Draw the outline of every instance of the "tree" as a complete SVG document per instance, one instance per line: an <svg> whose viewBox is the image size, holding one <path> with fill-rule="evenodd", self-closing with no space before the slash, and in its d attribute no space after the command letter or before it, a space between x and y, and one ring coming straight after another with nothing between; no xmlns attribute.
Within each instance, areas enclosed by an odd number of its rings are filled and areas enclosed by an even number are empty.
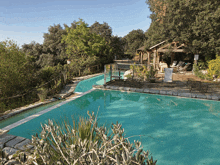
<svg viewBox="0 0 220 165"><path fill-rule="evenodd" d="M21 51L14 41L4 41L0 43L0 57L1 61L0 66L0 86L1 92L0 92L3 97L7 97L22 93L26 91L32 86L33 66L28 64L28 62L25 53L23 53L22 49Z"/></svg>
<svg viewBox="0 0 220 165"><path fill-rule="evenodd" d="M168 0L164 1L160 0L147 0L151 10L153 12L151 16L152 24L156 24L156 20L161 20L157 27L162 30L164 35L163 39L169 39L187 44L188 49L195 54L200 54L200 57L209 60L214 58L217 53L219 53L220 47L220 16L219 18L220 10L220 1L210 0L200 1L194 0L188 1L190 0ZM152 27L148 34L150 37L150 33L157 33L158 29L154 29L152 25ZM162 8L165 10L156 10Z"/></svg>
<svg viewBox="0 0 220 165"><path fill-rule="evenodd" d="M68 58L73 62L70 64L79 70L84 68L82 67L90 66L96 64L98 60L97 56L96 56L105 44L105 39L99 35L90 32L90 29L86 23L81 19L76 23L76 29L68 28L67 26L67 35L63 35L62 43L66 43L67 44L66 51Z"/></svg>
<svg viewBox="0 0 220 165"><path fill-rule="evenodd" d="M101 36L104 37L107 42L109 42L111 40L112 34L112 30L110 26L105 22L102 24L100 24L100 23L96 21L93 25L90 26L90 30L92 33L96 33L96 34Z"/></svg>
<svg viewBox="0 0 220 165"><path fill-rule="evenodd" d="M116 55L117 59L121 59L124 55L124 50L125 52L124 48L125 44L125 39L124 41L122 37L115 36L112 36L111 41L111 45L110 43L112 50L112 61L115 57Z"/></svg>
<svg viewBox="0 0 220 165"><path fill-rule="evenodd" d="M126 42L125 49L125 53L128 54L135 55L137 49L144 45L145 39L146 41L145 35L143 30L139 29L135 30L133 30L127 34L124 38Z"/></svg>
<svg viewBox="0 0 220 165"><path fill-rule="evenodd" d="M38 68L39 70L40 66L38 64L37 66L37 61L38 61L43 52L43 45L35 42L36 41L33 41L29 44L23 44L22 46L22 50L25 54L28 59L29 64L33 65L35 68L36 69Z"/></svg>
<svg viewBox="0 0 220 165"><path fill-rule="evenodd" d="M66 47L65 43L63 43L61 42L62 38L62 36L67 34L65 29L62 28L60 24L52 26L51 25L48 29L48 33L44 33L43 52L44 50L44 52L39 59L37 63L41 65L41 67L48 66L54 66L60 63L60 64L64 64L67 57L66 54L65 47Z"/></svg>

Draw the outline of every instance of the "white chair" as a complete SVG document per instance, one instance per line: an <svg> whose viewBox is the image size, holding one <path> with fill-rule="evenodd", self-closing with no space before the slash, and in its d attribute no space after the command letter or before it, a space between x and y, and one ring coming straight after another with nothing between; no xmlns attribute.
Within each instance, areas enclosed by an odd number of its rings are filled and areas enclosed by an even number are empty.
<svg viewBox="0 0 220 165"><path fill-rule="evenodd" d="M168 68L168 65L165 63L160 62L159 64L160 70L160 72L163 72L165 68Z"/></svg>
<svg viewBox="0 0 220 165"><path fill-rule="evenodd" d="M177 62L178 61L173 61L173 64L170 66L171 68L176 66Z"/></svg>

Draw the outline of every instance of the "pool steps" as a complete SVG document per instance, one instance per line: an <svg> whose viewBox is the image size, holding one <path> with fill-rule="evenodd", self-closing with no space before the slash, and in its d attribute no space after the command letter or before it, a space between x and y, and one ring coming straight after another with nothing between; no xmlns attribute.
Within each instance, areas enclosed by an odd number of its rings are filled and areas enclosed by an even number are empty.
<svg viewBox="0 0 220 165"><path fill-rule="evenodd" d="M182 91L170 90L163 90L148 88L137 88L123 87L106 85L93 85L93 88L98 89L104 89L115 90L126 91L135 92L144 93L157 94L164 95L175 96L189 98L193 98L202 99L211 100L220 101L220 95L216 94L209 94L195 93L191 93Z"/></svg>

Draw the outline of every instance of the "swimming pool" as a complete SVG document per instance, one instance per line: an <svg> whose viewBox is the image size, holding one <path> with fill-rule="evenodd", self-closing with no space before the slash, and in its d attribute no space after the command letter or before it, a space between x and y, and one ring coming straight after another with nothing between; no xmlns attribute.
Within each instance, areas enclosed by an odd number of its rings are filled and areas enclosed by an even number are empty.
<svg viewBox="0 0 220 165"><path fill-rule="evenodd" d="M81 81L78 83L74 91L75 92L85 92L93 88L92 86L95 85L103 85L104 83L104 74L103 74L99 76L98 76L88 79ZM107 74L106 81L106 82L110 81L110 72L108 76ZM124 72L121 72L121 75L123 79L123 76ZM117 73L113 73L116 75L118 75L118 72L115 72Z"/></svg>
<svg viewBox="0 0 220 165"><path fill-rule="evenodd" d="M58 121L68 118L70 121L73 114L76 119L80 116L88 117L87 114L87 110L97 112L99 107L98 119L100 125L105 123L108 127L113 122L119 121L125 130L126 137L137 135L142 135L140 138L139 136L130 138L130 141L137 140L141 140L145 150L150 150L154 158L158 160L158 164L163 165L174 165L190 164L194 165L209 164L220 164L220 139L219 141L220 133L220 115L218 111L220 106L220 102L214 101L185 98L138 93L102 90L95 90L91 92L50 111L30 121L10 130L9 134L30 138L33 134L41 132L40 123L45 123L49 118Z"/></svg>
<svg viewBox="0 0 220 165"><path fill-rule="evenodd" d="M29 116L37 113L41 111L51 107L63 101L61 100L57 100L59 101L52 102L44 105L38 106L40 107L33 108L29 110L22 112L16 115L9 118L5 119L1 121L0 122L0 129L1 129L20 120L25 118Z"/></svg>
<svg viewBox="0 0 220 165"><path fill-rule="evenodd" d="M23 112L11 117L4 120L0 121L0 129L1 129L7 126L25 118L29 116L37 113L53 106L57 104L63 101L61 100L62 101L58 101L54 102L31 109L27 111ZM74 92L78 92L80 93L85 92L92 89L93 87L91 86L96 85L103 85L104 83L104 74L102 74L102 75L87 79L79 82L76 87ZM106 82L110 81L110 77L108 74L107 77ZM121 72L122 77L123 79L123 73L125 72ZM118 72L113 73L116 74L118 74Z"/></svg>

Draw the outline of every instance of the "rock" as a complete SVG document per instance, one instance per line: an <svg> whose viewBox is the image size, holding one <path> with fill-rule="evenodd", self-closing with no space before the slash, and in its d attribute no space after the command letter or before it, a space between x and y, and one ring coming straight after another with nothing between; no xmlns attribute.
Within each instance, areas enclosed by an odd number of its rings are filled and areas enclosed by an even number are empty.
<svg viewBox="0 0 220 165"><path fill-rule="evenodd" d="M167 91L167 95L173 95L173 91Z"/></svg>
<svg viewBox="0 0 220 165"><path fill-rule="evenodd" d="M190 97L191 99L191 93L179 93L178 96L185 97Z"/></svg>
<svg viewBox="0 0 220 165"><path fill-rule="evenodd" d="M25 140L15 145L14 148L21 150L29 149L28 146L26 148L25 146L31 143L31 140L27 139L25 139Z"/></svg>
<svg viewBox="0 0 220 165"><path fill-rule="evenodd" d="M206 95L207 99L211 100L212 99L211 95Z"/></svg>
<svg viewBox="0 0 220 165"><path fill-rule="evenodd" d="M178 92L174 91L172 93L173 96L178 96Z"/></svg>
<svg viewBox="0 0 220 165"><path fill-rule="evenodd" d="M193 93L191 93L191 97L193 98L196 98L197 96L197 94Z"/></svg>
<svg viewBox="0 0 220 165"><path fill-rule="evenodd" d="M160 94L165 95L167 94L167 91L163 90L160 90Z"/></svg>
<svg viewBox="0 0 220 165"><path fill-rule="evenodd" d="M13 147L13 149L15 145L25 140L25 138L21 137L20 138L19 136L9 141L4 145L7 147Z"/></svg>
<svg viewBox="0 0 220 165"><path fill-rule="evenodd" d="M129 91L131 89L128 87L124 87L124 88L125 91Z"/></svg>
<svg viewBox="0 0 220 165"><path fill-rule="evenodd" d="M124 90L124 87L119 87L119 90Z"/></svg>
<svg viewBox="0 0 220 165"><path fill-rule="evenodd" d="M155 94L159 94L160 91L159 90L151 89L150 88L149 92Z"/></svg>
<svg viewBox="0 0 220 165"><path fill-rule="evenodd" d="M130 88L130 91L135 92L136 88Z"/></svg>
<svg viewBox="0 0 220 165"><path fill-rule="evenodd" d="M143 93L144 89L142 89L136 88L135 92L138 92Z"/></svg>
<svg viewBox="0 0 220 165"><path fill-rule="evenodd" d="M149 93L150 89L146 88L144 90L145 93Z"/></svg>
<svg viewBox="0 0 220 165"><path fill-rule="evenodd" d="M219 100L218 96L217 95L213 95L211 96L212 100Z"/></svg>
<svg viewBox="0 0 220 165"><path fill-rule="evenodd" d="M199 94L198 93L197 98L202 99L207 99L206 95Z"/></svg>
<svg viewBox="0 0 220 165"><path fill-rule="evenodd" d="M4 134L0 136L0 149L2 149L4 147L5 143L6 143L11 140L15 138L16 138L16 136L7 134Z"/></svg>
<svg viewBox="0 0 220 165"><path fill-rule="evenodd" d="M107 85L106 88L106 89L110 89L111 86Z"/></svg>
<svg viewBox="0 0 220 165"><path fill-rule="evenodd" d="M7 147L3 148L2 152L3 150L3 156L7 158L9 158L7 157L14 154L18 151L20 150L18 150L10 147Z"/></svg>

